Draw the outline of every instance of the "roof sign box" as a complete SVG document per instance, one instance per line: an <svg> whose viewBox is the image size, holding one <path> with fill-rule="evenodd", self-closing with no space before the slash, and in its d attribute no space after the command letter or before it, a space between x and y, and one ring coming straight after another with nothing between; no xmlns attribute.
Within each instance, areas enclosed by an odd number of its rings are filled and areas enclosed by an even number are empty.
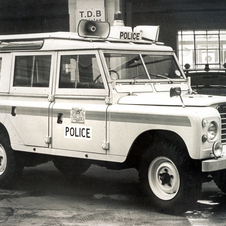
<svg viewBox="0 0 226 226"><path fill-rule="evenodd" d="M141 38L141 34L139 33L132 32L132 28L131 27L123 26L112 26L111 29L111 31L109 36L110 38L114 38L124 40L132 41L136 40L140 40Z"/></svg>
<svg viewBox="0 0 226 226"><path fill-rule="evenodd" d="M138 26L134 28L134 32L137 33L141 33L142 37L142 39L150 40L151 41L156 42L158 41L159 31L159 26Z"/></svg>

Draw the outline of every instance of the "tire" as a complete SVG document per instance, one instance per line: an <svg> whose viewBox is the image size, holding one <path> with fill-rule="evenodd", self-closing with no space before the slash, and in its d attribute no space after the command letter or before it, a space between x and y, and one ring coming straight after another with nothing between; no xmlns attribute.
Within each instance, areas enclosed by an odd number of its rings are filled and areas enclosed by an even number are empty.
<svg viewBox="0 0 226 226"><path fill-rule="evenodd" d="M149 146L142 157L141 163L139 171L139 178L142 190L146 194L147 194L154 208L155 208L159 211L179 213L185 212L188 208L193 208L196 203L200 193L201 189L201 170L198 164L192 161L185 150L181 149L174 145L166 142L158 142L160 143L155 143Z"/></svg>
<svg viewBox="0 0 226 226"><path fill-rule="evenodd" d="M213 173L212 174L214 181L218 187L222 192L226 193L226 170L220 170L222 171L218 171Z"/></svg>
<svg viewBox="0 0 226 226"><path fill-rule="evenodd" d="M4 132L0 132L0 187L3 188L13 188L18 180L21 176L23 171L23 166L18 155L15 151L13 151L10 145L10 141L8 136L9 135Z"/></svg>
<svg viewBox="0 0 226 226"><path fill-rule="evenodd" d="M78 159L75 158L59 157L58 156L53 158L53 162L56 168L69 179L72 179L79 176L83 173L88 170L91 164L90 163L88 160Z"/></svg>

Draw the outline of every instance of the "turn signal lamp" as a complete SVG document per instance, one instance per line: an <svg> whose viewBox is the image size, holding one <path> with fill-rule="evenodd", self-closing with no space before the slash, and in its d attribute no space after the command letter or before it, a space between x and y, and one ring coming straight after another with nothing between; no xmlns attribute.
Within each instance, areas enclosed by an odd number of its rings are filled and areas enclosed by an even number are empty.
<svg viewBox="0 0 226 226"><path fill-rule="evenodd" d="M100 22L85 20L80 20L79 24L78 25L78 35L81 37L88 37L93 38L91 37L104 38L102 39L108 38L110 31L110 24L107 22Z"/></svg>

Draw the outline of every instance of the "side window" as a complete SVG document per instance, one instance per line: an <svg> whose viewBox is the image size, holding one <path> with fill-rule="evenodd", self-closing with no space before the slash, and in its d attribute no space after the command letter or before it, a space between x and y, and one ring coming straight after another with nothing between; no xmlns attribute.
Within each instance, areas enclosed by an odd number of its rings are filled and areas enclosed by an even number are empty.
<svg viewBox="0 0 226 226"><path fill-rule="evenodd" d="M100 71L95 54L91 54L89 55L65 55L61 56L60 75L59 88L83 88L100 89L104 89L104 87Z"/></svg>
<svg viewBox="0 0 226 226"><path fill-rule="evenodd" d="M14 77L13 86L22 87L49 87L50 72L51 62L51 56L49 55L44 55L42 56L39 55L35 56L16 56L15 60L15 64Z"/></svg>

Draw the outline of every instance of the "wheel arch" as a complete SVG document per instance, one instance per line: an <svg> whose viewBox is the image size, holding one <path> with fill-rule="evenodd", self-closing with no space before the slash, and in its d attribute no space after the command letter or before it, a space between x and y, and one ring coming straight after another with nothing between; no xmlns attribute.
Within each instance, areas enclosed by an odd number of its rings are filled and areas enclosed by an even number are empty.
<svg viewBox="0 0 226 226"><path fill-rule="evenodd" d="M184 141L181 136L176 133L172 131L166 130L150 130L142 133L136 138L131 146L127 157L126 160L127 165L137 168L140 160L140 158L143 154L144 150L152 143L156 142L167 141L176 145L178 145L189 155L187 147Z"/></svg>
<svg viewBox="0 0 226 226"><path fill-rule="evenodd" d="M0 132L2 132L6 134L8 136L10 144L11 145L10 137L8 132L5 126L1 123L0 124Z"/></svg>
<svg viewBox="0 0 226 226"><path fill-rule="evenodd" d="M1 153L1 161L5 162L4 163L0 162L3 167L1 170L0 179L0 184L1 188L9 188L13 187L18 180L22 175L23 169L23 165L20 157L17 152L16 152L11 148L10 137L8 132L5 126L1 123L0 124L0 133Z"/></svg>

